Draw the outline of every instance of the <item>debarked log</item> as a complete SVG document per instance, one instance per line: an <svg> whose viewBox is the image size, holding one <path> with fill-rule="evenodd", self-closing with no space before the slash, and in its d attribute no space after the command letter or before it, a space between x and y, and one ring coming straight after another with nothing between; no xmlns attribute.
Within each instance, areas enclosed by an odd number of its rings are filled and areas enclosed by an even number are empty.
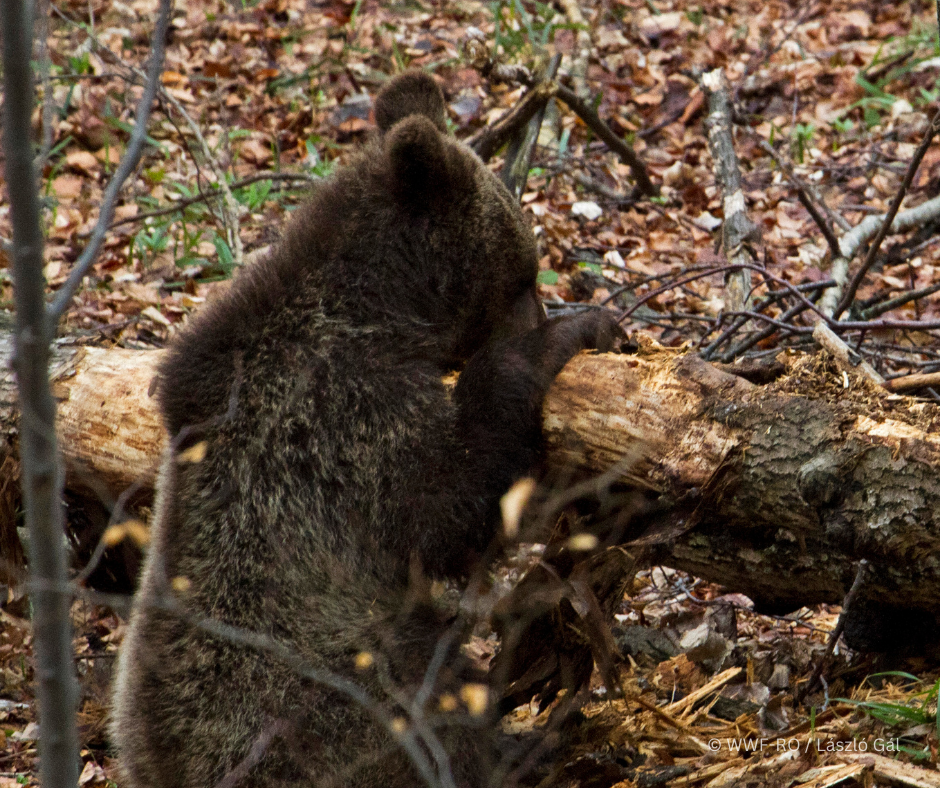
<svg viewBox="0 0 940 788"><path fill-rule="evenodd" d="M808 604L841 601L863 557L871 563L863 596L900 608L915 608L940 617L940 407L886 392L859 377L843 373L824 356L782 356L787 373L767 385L756 385L689 355L652 346L635 355L585 353L570 362L551 389L544 412L550 464L635 485L637 481L684 505L648 533L634 534L634 545L646 546L658 561L751 596L762 608L784 611ZM151 487L166 439L150 393L160 351L57 345L53 365L54 389L59 402L59 431L70 490L80 495L117 496L129 486ZM8 363L11 343L0 340L0 427L9 459L15 449L15 397ZM4 557L14 559L4 538ZM9 461L0 472L16 473Z"/></svg>

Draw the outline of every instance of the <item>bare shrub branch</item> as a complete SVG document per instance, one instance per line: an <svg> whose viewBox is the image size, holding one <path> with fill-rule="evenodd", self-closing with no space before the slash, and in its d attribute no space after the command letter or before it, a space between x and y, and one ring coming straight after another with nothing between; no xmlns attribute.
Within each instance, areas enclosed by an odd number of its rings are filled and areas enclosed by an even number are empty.
<svg viewBox="0 0 940 788"><path fill-rule="evenodd" d="M118 196L124 183L137 167L145 141L152 103L159 87L165 52L166 37L169 25L173 0L160 0L160 8L152 39L150 60L147 70L143 94L137 108L134 129L129 139L127 148L103 195L99 216L89 241L82 253L74 264L67 280L59 290L47 310L50 324L55 325L67 309L73 297L95 261L113 217Z"/></svg>

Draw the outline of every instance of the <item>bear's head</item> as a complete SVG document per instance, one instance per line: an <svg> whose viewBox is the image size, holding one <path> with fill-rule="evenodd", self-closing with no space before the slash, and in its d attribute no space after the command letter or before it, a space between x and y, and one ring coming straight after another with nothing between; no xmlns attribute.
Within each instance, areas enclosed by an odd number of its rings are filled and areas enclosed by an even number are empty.
<svg viewBox="0 0 940 788"><path fill-rule="evenodd" d="M401 218L400 229L416 236L407 240L413 248L423 243L426 255L419 252L413 257L430 288L422 288L430 313L451 324L454 356L465 359L490 338L526 331L538 325L544 314L536 296L537 254L533 234L515 198L470 149L446 133L444 96L432 76L419 72L409 72L391 80L378 95L375 107L382 153L386 163L386 186Z"/></svg>

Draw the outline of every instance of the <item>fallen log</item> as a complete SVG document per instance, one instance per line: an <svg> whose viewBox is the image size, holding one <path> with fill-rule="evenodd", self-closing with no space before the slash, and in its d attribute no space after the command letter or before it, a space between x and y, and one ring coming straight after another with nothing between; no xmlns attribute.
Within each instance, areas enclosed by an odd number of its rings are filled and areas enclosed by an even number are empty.
<svg viewBox="0 0 940 788"><path fill-rule="evenodd" d="M666 495L678 500L692 496L694 507L678 512L665 526L636 538L631 544L653 548L652 559L745 593L766 612L787 612L804 605L842 600L863 557L872 564L846 637L877 650L899 641L935 640L940 609L940 480L936 472L940 458L940 407L890 394L862 376L843 372L828 355L783 357L788 373L769 385L757 386L693 357L660 350L633 356L580 357L572 362L557 382L545 407L550 460L599 474L639 447L643 460L630 474L645 474Z"/></svg>
<svg viewBox="0 0 940 788"><path fill-rule="evenodd" d="M651 345L635 355L582 355L570 362L551 390L544 412L550 464L582 475L605 475L610 485L641 483L680 505L647 532L630 534L632 547L648 550L652 559L749 595L764 610L784 611L819 602L840 602L854 579L857 561L867 558L871 566L862 597L883 606L921 611L933 622L940 616L940 482L940 407L886 392L862 378L842 371L826 354L780 356L787 373L767 385L756 385L689 355ZM149 393L160 351L57 345L52 372L69 490L115 499L132 484L146 490L152 485L165 437ZM0 341L0 427L6 450L2 471L14 472L9 461L15 446L15 402L7 361L12 348L7 337ZM5 522L1 547L10 562L17 558L8 545L11 522Z"/></svg>
<svg viewBox="0 0 940 788"><path fill-rule="evenodd" d="M154 352L84 346L67 339L53 345L50 367L54 395L58 402L58 432L66 468L70 532L80 560L87 559L107 524L109 510L130 491L139 491L132 501L138 505L149 503L165 433L148 393L160 352ZM0 331L0 583L17 585L25 557L16 528L16 516L19 509L19 468L16 439L18 415L15 380L10 361L14 350L12 334ZM133 548L127 545L111 551L122 555L127 566L117 579L109 568L107 575L124 589L137 567Z"/></svg>

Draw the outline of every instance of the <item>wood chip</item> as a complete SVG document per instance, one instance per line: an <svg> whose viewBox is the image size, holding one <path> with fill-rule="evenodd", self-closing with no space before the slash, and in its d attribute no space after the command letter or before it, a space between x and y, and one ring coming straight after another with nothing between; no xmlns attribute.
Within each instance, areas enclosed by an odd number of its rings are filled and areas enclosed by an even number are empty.
<svg viewBox="0 0 940 788"><path fill-rule="evenodd" d="M716 676L704 686L665 708L666 712L672 715L679 715L692 708L696 703L722 687L741 674L743 669L739 667L733 667L726 670Z"/></svg>
<svg viewBox="0 0 940 788"><path fill-rule="evenodd" d="M802 788L828 788L849 779L857 778L863 774L866 767L861 764L839 764L812 769L799 776L796 780L796 784Z"/></svg>
<svg viewBox="0 0 940 788"><path fill-rule="evenodd" d="M843 753L840 757L851 762L871 767L876 777L914 788L940 788L940 773L875 754L859 753Z"/></svg>

